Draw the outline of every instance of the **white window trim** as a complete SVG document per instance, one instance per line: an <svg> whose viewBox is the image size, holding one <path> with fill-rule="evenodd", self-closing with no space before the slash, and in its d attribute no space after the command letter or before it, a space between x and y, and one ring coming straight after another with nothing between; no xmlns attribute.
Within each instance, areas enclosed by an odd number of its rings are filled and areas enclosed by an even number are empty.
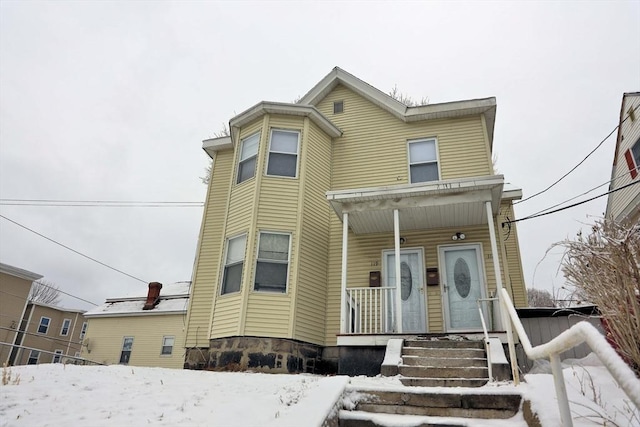
<svg viewBox="0 0 640 427"><path fill-rule="evenodd" d="M246 264L247 243L248 239L248 235L245 231L245 233L235 235L228 237L225 241L225 245L223 257L222 262L222 268L220 269L219 288L218 294L223 297L227 295L235 295L239 294L242 290L242 278L244 275L245 267L243 264L243 271L241 277L240 290L233 292L229 292L223 293L223 285L225 269L227 265L226 263L229 246L229 242L234 239L244 236L245 240L245 251L244 256L242 262Z"/></svg>
<svg viewBox="0 0 640 427"><path fill-rule="evenodd" d="M275 128L271 128L270 132L268 148L267 155L267 159L265 167L265 176L272 177L287 179L298 179L300 164L300 156L301 134L300 130L287 129ZM296 160L296 167L295 176L292 177L279 175L272 175L268 174L268 169L271 151L271 143L274 131L280 132L291 133L296 133L298 137L297 145ZM273 151L273 153L279 154L294 155L288 152Z"/></svg>
<svg viewBox="0 0 640 427"><path fill-rule="evenodd" d="M51 318L45 316L41 316L40 321L38 325L38 327L36 331L39 334L47 335L48 333L48 331L51 326ZM40 328L42 325L43 318L44 319L48 319L49 322L48 323L46 327L46 331L44 332L40 332Z"/></svg>
<svg viewBox="0 0 640 427"><path fill-rule="evenodd" d="M175 346L175 336L163 336L161 344L161 349L160 356L163 357L172 357L173 355L173 350ZM169 346L165 346L165 339L168 339L166 338L171 338L173 339L173 343L171 347L171 352L166 354L164 353L163 352L164 347L168 347Z"/></svg>
<svg viewBox="0 0 640 427"><path fill-rule="evenodd" d="M259 231L258 235L258 239L256 247L256 255L254 263L251 291L257 293L275 295L287 295L289 291L289 280L291 267L291 263L292 233L288 232L272 231L265 230L263 231ZM255 289L255 278L257 270L257 264L260 260L258 256L260 247L260 241L262 234L270 234L285 235L289 236L289 242L287 262L287 272L286 277L285 288L284 292L262 291ZM267 262L284 263L278 261L270 260Z"/></svg>
<svg viewBox="0 0 640 427"><path fill-rule="evenodd" d="M62 336L68 336L71 328L71 319L69 319L65 318L62 323L60 334ZM68 321L68 324L66 328L67 329L66 333L63 333L65 328L65 323L67 323Z"/></svg>
<svg viewBox="0 0 640 427"><path fill-rule="evenodd" d="M260 147L260 138L261 130L251 134L246 137L241 139L238 152L236 164L236 168L235 185L240 185L251 180L255 178L257 172L258 166L258 158ZM255 156L256 162L254 168L254 172L252 177L248 178L241 182L238 182L239 178L240 170L240 163L244 161L245 162L249 159L254 158ZM256 155L243 160L241 160L242 150L244 146L244 142L257 135L258 141Z"/></svg>
<svg viewBox="0 0 640 427"><path fill-rule="evenodd" d="M131 350L128 350L130 354L129 353L129 358L126 364L127 365L129 364L131 355L132 353L133 344L135 341L135 337L133 336L124 336L122 342L120 354L118 359L120 364L124 364L120 362L122 358L122 353L127 350L124 350L125 346L125 343L127 339L131 339L132 343L131 344Z"/></svg>
<svg viewBox="0 0 640 427"><path fill-rule="evenodd" d="M88 325L88 322L83 322L81 330L79 337L80 340L83 340L86 334L87 329Z"/></svg>
<svg viewBox="0 0 640 427"><path fill-rule="evenodd" d="M420 138L407 140L406 152L407 154L407 162L408 182L411 184L418 184L426 182L436 182L442 180L441 165L439 151L439 146L438 142L437 137L426 137ZM410 144L418 142L426 142L429 141L433 141L434 143L436 155L436 161L420 162L412 163L410 153ZM414 164L418 165L423 164L431 164L433 163L437 163L438 175L438 181L421 181L415 183L411 181L411 166Z"/></svg>
<svg viewBox="0 0 640 427"><path fill-rule="evenodd" d="M36 352L37 354L36 358L35 356L36 361L35 365L39 364L39 358L41 354L41 352L37 350L31 350L27 359L27 366L29 363L29 359L30 361L33 357L33 353Z"/></svg>
<svg viewBox="0 0 640 427"><path fill-rule="evenodd" d="M62 361L62 357L64 354L63 350L57 349L54 351L54 355L52 357L52 363L61 363ZM59 360L57 362L55 361L57 356L59 356Z"/></svg>

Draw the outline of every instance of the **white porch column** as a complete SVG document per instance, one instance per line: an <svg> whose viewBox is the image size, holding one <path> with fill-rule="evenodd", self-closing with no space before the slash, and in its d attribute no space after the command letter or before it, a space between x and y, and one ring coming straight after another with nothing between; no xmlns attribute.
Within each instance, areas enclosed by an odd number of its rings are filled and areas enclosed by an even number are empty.
<svg viewBox="0 0 640 427"><path fill-rule="evenodd" d="M396 333L402 333L402 309L401 290L400 245L399 209L394 209L394 237L395 259L395 275L396 297Z"/></svg>
<svg viewBox="0 0 640 427"><path fill-rule="evenodd" d="M490 235L493 262L496 281L497 292L496 293L500 301L499 308L501 315L502 324L506 331L510 356L511 360L516 360L515 347L512 330L511 321L506 311L502 309L501 298L502 280L499 262L500 257L498 252L497 239L495 229L492 209L490 201L486 201L485 204L489 229ZM519 373L512 364L512 374L515 385L519 385Z"/></svg>
<svg viewBox="0 0 640 427"><path fill-rule="evenodd" d="M342 249L342 260L341 283L340 326L340 333L343 334L347 333L346 314L346 310L348 309L348 305L346 301L347 269L348 236L348 213L344 212L343 215L343 226Z"/></svg>

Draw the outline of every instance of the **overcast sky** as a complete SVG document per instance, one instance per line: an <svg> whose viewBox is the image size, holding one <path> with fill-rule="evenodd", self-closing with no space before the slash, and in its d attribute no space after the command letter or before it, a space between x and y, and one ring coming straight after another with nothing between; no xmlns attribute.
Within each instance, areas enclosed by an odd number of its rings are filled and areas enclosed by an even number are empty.
<svg viewBox="0 0 640 427"><path fill-rule="evenodd" d="M0 1L0 199L29 199L204 202L206 188L199 179L208 161L200 142L214 135L231 117L262 100L290 102L307 91L337 65L386 93L395 86L415 99L425 96L433 103L496 96L498 104L494 145L499 173L529 196L552 183L582 159L618 124L622 93L640 90L640 2L531 2L173 2L22 2ZM202 207L142 208L14 206L1 204L0 214L143 281L190 281L202 213ZM0 218L0 261L39 273L68 293L99 303L110 297L146 292L146 284L101 266ZM606 197L575 208L518 224L526 284L547 290L565 283L559 268L560 249L545 257L545 251L555 242L572 237L605 211ZM615 141L614 135L574 173L547 193L516 206L516 216L524 217L609 181ZM89 309L88 304L65 297L64 306ZM588 196L606 192L606 184Z"/></svg>

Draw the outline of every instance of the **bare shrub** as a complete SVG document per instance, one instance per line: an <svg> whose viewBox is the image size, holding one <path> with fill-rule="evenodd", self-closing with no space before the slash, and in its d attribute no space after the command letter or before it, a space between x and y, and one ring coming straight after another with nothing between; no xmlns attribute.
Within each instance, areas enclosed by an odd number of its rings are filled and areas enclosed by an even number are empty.
<svg viewBox="0 0 640 427"><path fill-rule="evenodd" d="M527 289L527 293L528 303L529 307L556 307L556 303L552 295L549 291L540 289L532 289Z"/></svg>
<svg viewBox="0 0 640 427"><path fill-rule="evenodd" d="M567 240L553 245L564 247L566 251L562 264L562 270L569 283L580 297L597 305L603 317L603 325L607 333L607 340L640 377L640 229L639 225L622 224L606 219L596 221L589 236L578 235L577 241Z"/></svg>

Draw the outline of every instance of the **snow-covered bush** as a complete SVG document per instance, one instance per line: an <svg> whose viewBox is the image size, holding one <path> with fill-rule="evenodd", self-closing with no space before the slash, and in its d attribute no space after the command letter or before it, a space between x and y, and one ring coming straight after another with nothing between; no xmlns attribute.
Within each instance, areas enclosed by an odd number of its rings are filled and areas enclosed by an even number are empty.
<svg viewBox="0 0 640 427"><path fill-rule="evenodd" d="M607 339L640 378L640 229L639 225L622 224L606 219L596 221L589 236L578 235L576 241L568 240L555 244L566 248L562 269L569 283L575 287L576 294L581 298L597 305L602 315L604 328L607 334Z"/></svg>

